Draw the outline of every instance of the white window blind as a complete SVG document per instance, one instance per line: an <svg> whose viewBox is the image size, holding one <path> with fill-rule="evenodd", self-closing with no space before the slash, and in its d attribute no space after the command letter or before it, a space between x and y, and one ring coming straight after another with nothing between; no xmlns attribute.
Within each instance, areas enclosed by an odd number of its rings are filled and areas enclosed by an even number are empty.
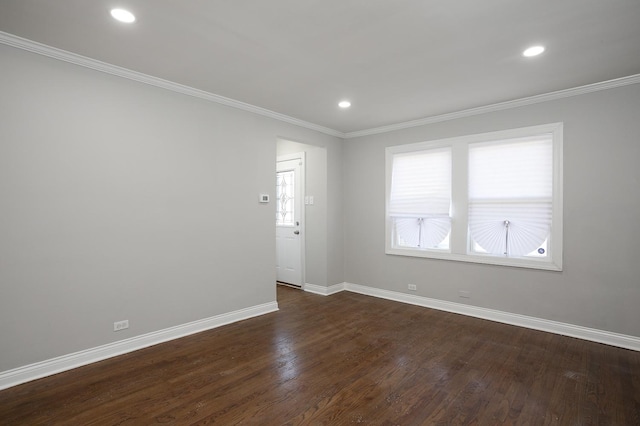
<svg viewBox="0 0 640 426"><path fill-rule="evenodd" d="M473 143L469 145L469 216L468 221L472 251L511 257L533 256L542 257L547 255L548 238L551 232L553 197L553 153L552 134L545 134L540 136L485 143Z"/></svg>
<svg viewBox="0 0 640 426"><path fill-rule="evenodd" d="M388 212L393 222L394 231L393 233L394 245L404 247L447 249L448 245L447 239L451 228L450 210L451 202L451 149L447 147L422 151L400 153L393 155L392 178Z"/></svg>

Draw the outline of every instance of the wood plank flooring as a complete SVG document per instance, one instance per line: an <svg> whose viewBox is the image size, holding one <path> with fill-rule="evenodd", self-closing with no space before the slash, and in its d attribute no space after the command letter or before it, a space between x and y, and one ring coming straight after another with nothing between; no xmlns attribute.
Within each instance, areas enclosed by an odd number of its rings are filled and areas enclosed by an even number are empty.
<svg viewBox="0 0 640 426"><path fill-rule="evenodd" d="M280 311L117 357L0 392L0 425L207 425L336 425L351 424L390 425L508 424L537 425L640 425L640 353L590 342L345 292L326 297L278 286Z"/></svg>

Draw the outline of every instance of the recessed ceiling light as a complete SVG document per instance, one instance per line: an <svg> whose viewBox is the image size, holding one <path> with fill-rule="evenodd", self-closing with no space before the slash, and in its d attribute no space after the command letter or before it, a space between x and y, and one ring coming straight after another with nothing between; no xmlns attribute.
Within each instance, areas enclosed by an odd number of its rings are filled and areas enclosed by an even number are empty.
<svg viewBox="0 0 640 426"><path fill-rule="evenodd" d="M350 101L344 100L340 102L339 102L338 106L341 108L349 108L351 105Z"/></svg>
<svg viewBox="0 0 640 426"><path fill-rule="evenodd" d="M527 57L531 57L539 55L545 51L545 50L544 46L538 45L539 46L534 46L530 47L523 52L523 56Z"/></svg>
<svg viewBox="0 0 640 426"><path fill-rule="evenodd" d="M126 23L133 23L136 19L134 15L130 12L126 10L122 9L112 9L111 12L112 17L117 20Z"/></svg>

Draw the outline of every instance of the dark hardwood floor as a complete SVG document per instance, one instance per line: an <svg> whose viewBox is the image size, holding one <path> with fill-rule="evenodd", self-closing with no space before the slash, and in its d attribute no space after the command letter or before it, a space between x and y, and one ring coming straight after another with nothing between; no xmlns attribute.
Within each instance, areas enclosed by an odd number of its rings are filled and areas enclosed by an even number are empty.
<svg viewBox="0 0 640 426"><path fill-rule="evenodd" d="M161 424L336 425L356 423L375 425L520 424L525 425L640 425L640 353L599 344L345 292L324 297L285 287L277 288L280 311L131 353L19 386L0 392L0 425L62 424L67 425L144 425Z"/></svg>

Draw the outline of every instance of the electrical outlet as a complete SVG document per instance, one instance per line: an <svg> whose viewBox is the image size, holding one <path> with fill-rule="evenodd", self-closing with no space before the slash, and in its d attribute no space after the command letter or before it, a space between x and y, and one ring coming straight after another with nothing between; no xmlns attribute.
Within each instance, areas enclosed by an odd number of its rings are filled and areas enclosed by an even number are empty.
<svg viewBox="0 0 640 426"><path fill-rule="evenodd" d="M417 286L414 284L408 284L408 289L411 290L415 291L417 290Z"/></svg>
<svg viewBox="0 0 640 426"><path fill-rule="evenodd" d="M469 291L459 290L459 297L462 298L471 298L471 292Z"/></svg>
<svg viewBox="0 0 640 426"><path fill-rule="evenodd" d="M129 328L129 324L128 320L124 320L122 321L114 322L114 331L118 331L123 330Z"/></svg>

